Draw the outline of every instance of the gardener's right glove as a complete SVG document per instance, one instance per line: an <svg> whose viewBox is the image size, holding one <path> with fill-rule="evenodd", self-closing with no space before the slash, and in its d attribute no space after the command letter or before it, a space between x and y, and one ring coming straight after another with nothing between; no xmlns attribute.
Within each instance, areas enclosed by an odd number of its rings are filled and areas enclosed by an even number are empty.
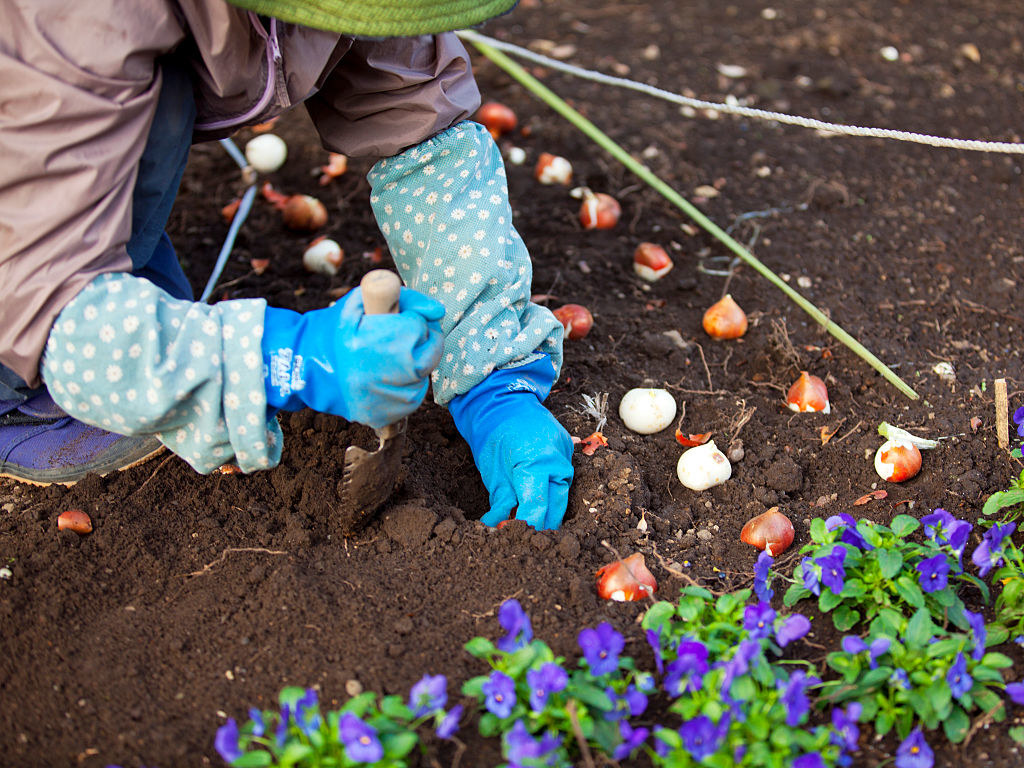
<svg viewBox="0 0 1024 768"><path fill-rule="evenodd" d="M307 407L379 429L415 411L426 395L431 371L438 365L444 343L439 323L445 312L443 305L413 290L402 287L398 314L365 315L361 288L354 289L332 306L302 314L286 309L266 307L262 345L269 409L297 410Z"/></svg>

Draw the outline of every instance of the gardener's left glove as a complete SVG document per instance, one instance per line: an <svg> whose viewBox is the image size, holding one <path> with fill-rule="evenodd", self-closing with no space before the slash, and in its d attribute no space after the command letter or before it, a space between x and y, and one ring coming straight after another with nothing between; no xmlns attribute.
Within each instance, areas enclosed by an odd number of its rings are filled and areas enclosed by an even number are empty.
<svg viewBox="0 0 1024 768"><path fill-rule="evenodd" d="M460 432L469 444L479 471L490 496L490 509L481 521L488 525L496 525L513 515L539 530L557 528L565 515L573 472L571 460L573 445L571 437L542 403L556 378L554 366L548 355L518 367L496 370L468 392L451 400L449 409Z"/></svg>

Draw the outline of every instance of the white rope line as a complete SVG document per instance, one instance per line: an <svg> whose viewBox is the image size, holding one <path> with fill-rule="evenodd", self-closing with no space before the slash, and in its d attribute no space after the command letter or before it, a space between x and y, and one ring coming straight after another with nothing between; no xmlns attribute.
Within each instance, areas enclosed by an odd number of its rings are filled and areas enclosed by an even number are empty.
<svg viewBox="0 0 1024 768"><path fill-rule="evenodd" d="M585 69L550 58L513 44L501 41L467 30L457 32L459 36L471 41L475 40L498 49L560 71L591 81L638 91L674 103L699 109L710 110L770 121L844 135L883 138L929 145L936 147L1009 154L1024 154L1024 144L1020 143L948 138L897 130L836 124L810 118L748 107L706 101L687 97L646 84Z"/></svg>

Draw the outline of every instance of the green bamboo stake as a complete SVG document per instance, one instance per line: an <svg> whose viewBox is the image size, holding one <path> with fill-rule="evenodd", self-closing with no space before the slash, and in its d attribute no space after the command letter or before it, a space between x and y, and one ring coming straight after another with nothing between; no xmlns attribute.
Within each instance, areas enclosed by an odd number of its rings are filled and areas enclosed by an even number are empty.
<svg viewBox="0 0 1024 768"><path fill-rule="evenodd" d="M920 395L858 341L784 281L752 254L671 187L630 155L617 143L506 55L489 45L476 33L464 31L458 34L473 43L482 53L608 152L630 170L680 209L745 262L770 281L833 336L844 344L911 400L918 400Z"/></svg>

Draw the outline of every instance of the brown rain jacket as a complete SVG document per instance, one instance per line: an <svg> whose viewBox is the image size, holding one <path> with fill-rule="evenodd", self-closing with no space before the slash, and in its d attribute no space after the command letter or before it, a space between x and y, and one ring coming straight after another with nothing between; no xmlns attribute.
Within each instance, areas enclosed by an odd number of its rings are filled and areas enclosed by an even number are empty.
<svg viewBox="0 0 1024 768"><path fill-rule="evenodd" d="M136 174L160 91L159 59L173 53L192 71L198 114L193 141L225 137L243 125L259 123L304 101L327 149L353 156L386 157L425 140L471 114L480 103L466 51L454 35L365 41L261 18L217 0L90 0L84 4L61 0L3 0L0 11L0 360L33 386L39 383L38 365L51 325L61 309L99 273L132 270L125 247L131 233L131 203Z"/></svg>

